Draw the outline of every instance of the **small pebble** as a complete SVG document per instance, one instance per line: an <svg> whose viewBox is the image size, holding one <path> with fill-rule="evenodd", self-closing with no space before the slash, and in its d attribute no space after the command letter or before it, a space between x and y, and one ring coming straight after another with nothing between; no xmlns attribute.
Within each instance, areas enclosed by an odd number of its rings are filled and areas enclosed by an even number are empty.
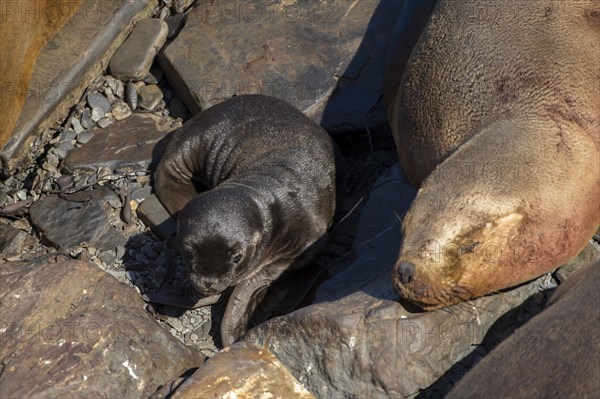
<svg viewBox="0 0 600 399"><path fill-rule="evenodd" d="M61 175L60 177L56 179L56 182L61 190L63 190L72 186L73 185L73 181L70 175Z"/></svg>
<svg viewBox="0 0 600 399"><path fill-rule="evenodd" d="M106 113L102 108L98 107L94 107L91 111L91 119L93 122L97 122L101 119L103 118Z"/></svg>
<svg viewBox="0 0 600 399"><path fill-rule="evenodd" d="M89 105L92 109L99 108L103 110L105 115L111 108L111 104L109 100L103 95L97 92L92 92L87 96L87 101Z"/></svg>
<svg viewBox="0 0 600 399"><path fill-rule="evenodd" d="M139 89L139 100L140 98L139 106L146 110L152 111L156 109L163 98L163 95L160 89L157 85L148 85Z"/></svg>
<svg viewBox="0 0 600 399"><path fill-rule="evenodd" d="M143 251L146 256L150 258L155 258L159 255L158 254L150 245L146 245L145 247L144 245Z"/></svg>
<svg viewBox="0 0 600 399"><path fill-rule="evenodd" d="M135 110L137 108L138 102L138 95L137 90L135 86L132 82L128 82L125 87L125 99L128 105L130 106L131 110Z"/></svg>
<svg viewBox="0 0 600 399"><path fill-rule="evenodd" d="M115 121L116 120L112 117L104 117L98 121L98 126L101 128L105 128L114 123Z"/></svg>
<svg viewBox="0 0 600 399"><path fill-rule="evenodd" d="M84 129L80 122L77 118L73 117L71 120L71 126L72 126L75 133L77 134L81 133Z"/></svg>
<svg viewBox="0 0 600 399"><path fill-rule="evenodd" d="M74 131L70 129L67 129L63 131L60 136L60 143L69 142L75 139L76 135L77 135Z"/></svg>
<svg viewBox="0 0 600 399"><path fill-rule="evenodd" d="M176 318L169 317L167 320L167 323L174 328L177 332L183 331L184 328L180 320Z"/></svg>
<svg viewBox="0 0 600 399"><path fill-rule="evenodd" d="M118 101L113 105L112 110L111 112L114 118L118 121L122 120L128 117L132 114L132 112L130 108L126 103L122 101Z"/></svg>
<svg viewBox="0 0 600 399"><path fill-rule="evenodd" d="M110 103L114 103L117 99L112 90L110 87L107 87L104 91L104 95L106 96Z"/></svg>
<svg viewBox="0 0 600 399"><path fill-rule="evenodd" d="M110 206L114 209L118 209L122 207L123 206L121 200L117 197L112 197L107 201Z"/></svg>
<svg viewBox="0 0 600 399"><path fill-rule="evenodd" d="M27 191L25 189L23 189L19 191L14 195L20 200L25 200L27 197Z"/></svg>
<svg viewBox="0 0 600 399"><path fill-rule="evenodd" d="M59 157L54 153L50 152L46 155L46 159L47 163L55 167L57 166L59 162Z"/></svg>
<svg viewBox="0 0 600 399"><path fill-rule="evenodd" d="M81 116L81 124L85 129L89 129L93 127L94 126L94 122L91 117L92 113L90 109L86 108L83 112Z"/></svg>
<svg viewBox="0 0 600 399"><path fill-rule="evenodd" d="M86 130L77 136L77 142L81 144L84 144L90 141L94 134L91 130Z"/></svg>
<svg viewBox="0 0 600 399"><path fill-rule="evenodd" d="M198 336L197 334L193 333L190 334L190 339L193 341L197 341L199 337Z"/></svg>
<svg viewBox="0 0 600 399"><path fill-rule="evenodd" d="M169 15L169 11L168 7L163 7L159 15L159 19L165 20L164 19Z"/></svg>
<svg viewBox="0 0 600 399"><path fill-rule="evenodd" d="M114 94L119 98L123 98L125 89L125 87L122 81L118 80L115 79L115 86L113 89Z"/></svg>
<svg viewBox="0 0 600 399"><path fill-rule="evenodd" d="M113 174L112 170L110 168L106 167L99 167L96 174L98 180L104 179L104 178L109 176Z"/></svg>

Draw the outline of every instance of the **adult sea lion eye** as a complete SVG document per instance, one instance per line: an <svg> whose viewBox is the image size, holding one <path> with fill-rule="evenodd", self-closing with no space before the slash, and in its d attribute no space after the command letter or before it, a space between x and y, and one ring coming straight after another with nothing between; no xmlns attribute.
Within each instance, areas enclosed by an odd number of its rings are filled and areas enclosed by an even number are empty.
<svg viewBox="0 0 600 399"><path fill-rule="evenodd" d="M236 264L240 262L242 257L242 255L238 253L233 255L232 254L231 261L232 263Z"/></svg>

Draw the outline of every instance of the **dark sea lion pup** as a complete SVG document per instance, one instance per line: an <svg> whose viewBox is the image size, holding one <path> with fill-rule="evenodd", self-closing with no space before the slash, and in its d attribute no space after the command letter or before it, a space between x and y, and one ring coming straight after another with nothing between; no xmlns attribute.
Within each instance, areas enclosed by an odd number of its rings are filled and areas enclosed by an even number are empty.
<svg viewBox="0 0 600 399"><path fill-rule="evenodd" d="M440 0L405 66L401 80L394 96L388 96L387 110L402 166L411 182L421 188L403 222L403 243L392 277L394 285L401 295L426 309L434 309L502 290L526 282L554 269L577 254L594 234L600 222L600 76L597 69L600 56L600 2L591 0L465 1ZM403 62L389 62L392 68Z"/></svg>
<svg viewBox="0 0 600 399"><path fill-rule="evenodd" d="M177 217L177 234L185 261L190 271L190 280L198 291L206 295L216 294L234 285L221 326L222 344L227 345L243 334L262 291L286 271L304 266L322 242L333 216L335 205L335 166L332 142L327 132L290 105L275 98L259 95L245 95L232 98L202 112L186 123L176 132L167 147L155 174L157 196L169 212Z"/></svg>

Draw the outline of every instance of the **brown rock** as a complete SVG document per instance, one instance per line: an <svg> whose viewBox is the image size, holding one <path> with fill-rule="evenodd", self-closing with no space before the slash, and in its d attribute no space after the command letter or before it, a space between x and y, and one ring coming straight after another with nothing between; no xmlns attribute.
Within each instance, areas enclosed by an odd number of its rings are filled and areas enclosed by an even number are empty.
<svg viewBox="0 0 600 399"><path fill-rule="evenodd" d="M269 350L247 343L238 343L224 349L210 359L171 395L171 399L197 398L267 398L278 399L297 398L314 399L313 395L306 390L277 359Z"/></svg>
<svg viewBox="0 0 600 399"><path fill-rule="evenodd" d="M1 330L0 363L3 367L0 377L0 397L7 398L29 397L71 397L75 398L104 397L146 397L165 381L175 378L187 369L201 364L203 360L198 353L179 342L160 326L144 309L144 305L136 292L92 264L78 261L61 261L54 263L38 262L28 263L0 263L0 300L2 304L0 310Z"/></svg>
<svg viewBox="0 0 600 399"><path fill-rule="evenodd" d="M111 56L129 33L135 22L152 14L158 8L158 0L108 0L100 2L96 0L82 0L77 10L63 27L50 39L37 58L27 91L28 95L17 124L11 136L2 149L2 155L8 159L10 168L14 169L33 156L30 146L40 134L57 121L65 119L70 109L75 105L92 80L101 74ZM34 22L39 23L37 17L44 13L33 13ZM71 8L77 1L66 1ZM23 13L25 16L33 14Z"/></svg>
<svg viewBox="0 0 600 399"><path fill-rule="evenodd" d="M545 310L533 318L501 343L462 378L446 398L459 399L488 397L521 398L596 398L600 391L600 261L595 261L578 272L563 284L558 287L551 297Z"/></svg>

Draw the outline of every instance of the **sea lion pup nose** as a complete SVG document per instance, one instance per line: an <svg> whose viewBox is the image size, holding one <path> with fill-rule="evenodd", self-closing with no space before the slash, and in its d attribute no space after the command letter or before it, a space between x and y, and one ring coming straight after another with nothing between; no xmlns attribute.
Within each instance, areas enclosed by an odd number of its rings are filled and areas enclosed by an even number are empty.
<svg viewBox="0 0 600 399"><path fill-rule="evenodd" d="M600 2L592 0L571 1L555 0L493 2L474 0L439 0L407 63L388 61L387 77L396 77L404 65L402 79L388 79L386 107L400 162L410 182L421 187L402 223L402 245L392 273L393 285L402 296L426 309L435 309L495 292L521 284L553 270L577 254L587 243L600 223L600 108L600 78L596 67L600 54L598 35ZM390 40L394 49L402 48L402 36ZM392 50L391 57L405 56Z"/></svg>
<svg viewBox="0 0 600 399"><path fill-rule="evenodd" d="M157 196L169 212L177 217L177 233L183 257L190 271L190 281L200 292L210 295L234 286L221 325L221 340L227 346L243 334L265 288L287 271L307 265L321 246L334 213L336 192L334 152L331 138L323 129L289 104L275 98L259 95L245 95L232 98L203 111L184 124L173 136L166 149L155 174Z"/></svg>

